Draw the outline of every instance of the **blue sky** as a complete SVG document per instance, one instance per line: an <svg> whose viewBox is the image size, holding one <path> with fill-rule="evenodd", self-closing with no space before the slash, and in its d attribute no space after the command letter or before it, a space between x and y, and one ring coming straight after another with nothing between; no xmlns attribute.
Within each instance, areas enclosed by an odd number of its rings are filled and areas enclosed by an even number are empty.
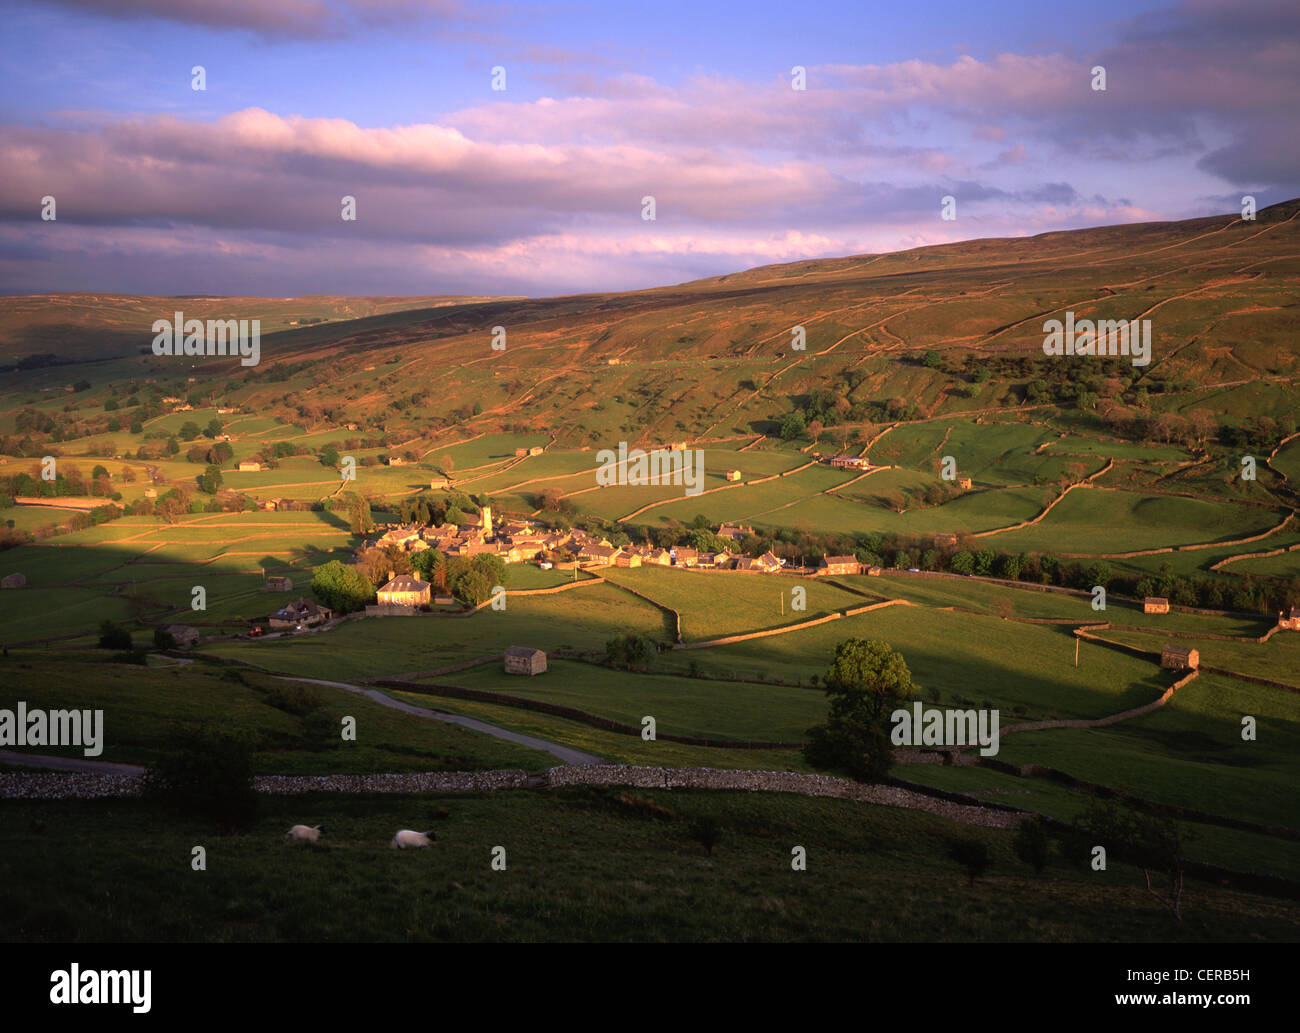
<svg viewBox="0 0 1300 1033"><path fill-rule="evenodd" d="M94 290L139 293L549 294L655 286L772 262L1123 222L1191 217L1236 209L1244 192L1266 205L1300 194L1294 97L1300 94L1300 6L1288 1L1134 3L862 3L472 4L437 0L66 0L10 4L0 82L0 289L9 293ZM356 222L338 218L343 194L357 197ZM807 67L808 90L790 90L791 66ZM1090 68L1106 65L1107 91L1090 89ZM207 91L190 89L190 68L206 67ZM940 219L940 199L957 197L957 220ZM57 198L58 219L41 220L41 197ZM505 66L507 90L491 90L491 68ZM656 197L656 221L641 219L642 196Z"/></svg>

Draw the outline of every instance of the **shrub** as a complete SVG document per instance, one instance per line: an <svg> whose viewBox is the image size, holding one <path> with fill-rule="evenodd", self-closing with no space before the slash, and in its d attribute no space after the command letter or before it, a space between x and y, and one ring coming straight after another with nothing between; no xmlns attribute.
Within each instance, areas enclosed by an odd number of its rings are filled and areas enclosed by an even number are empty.
<svg viewBox="0 0 1300 1033"><path fill-rule="evenodd" d="M128 630L117 625L105 619L100 626L99 647L104 649L123 650L130 650L132 646L132 636Z"/></svg>
<svg viewBox="0 0 1300 1033"><path fill-rule="evenodd" d="M713 816L704 816L694 820L690 827L690 835L705 848L708 855L712 856L714 847L721 841L723 834L723 828Z"/></svg>
<svg viewBox="0 0 1300 1033"><path fill-rule="evenodd" d="M1035 874L1040 874L1048 862L1050 856L1051 842L1045 823L1039 818L1031 818L1021 823L1013 841L1013 847L1018 858L1034 869Z"/></svg>
<svg viewBox="0 0 1300 1033"><path fill-rule="evenodd" d="M293 715L302 717L317 709L321 704L320 693L313 686L295 683L276 684L265 691L266 704Z"/></svg>
<svg viewBox="0 0 1300 1033"><path fill-rule="evenodd" d="M961 839L950 842L948 850L948 856L965 868L969 881L969 885L973 887L977 877L985 873L991 863L987 844L977 839Z"/></svg>

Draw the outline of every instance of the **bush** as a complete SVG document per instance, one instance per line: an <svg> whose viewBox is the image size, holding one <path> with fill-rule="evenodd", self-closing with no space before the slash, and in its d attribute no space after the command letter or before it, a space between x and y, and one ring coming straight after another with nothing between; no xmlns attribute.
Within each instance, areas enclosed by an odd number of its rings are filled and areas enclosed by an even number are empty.
<svg viewBox="0 0 1300 1033"><path fill-rule="evenodd" d="M714 847L722 840L723 828L713 816L704 816L693 821L690 827L690 835L705 848L708 855L712 856Z"/></svg>
<svg viewBox="0 0 1300 1033"><path fill-rule="evenodd" d="M99 648L121 650L130 650L133 644L131 634L128 630L117 625L105 619L100 626Z"/></svg>
<svg viewBox="0 0 1300 1033"><path fill-rule="evenodd" d="M1018 858L1034 869L1035 874L1040 874L1048 862L1050 856L1051 842L1046 826L1040 818L1031 818L1021 823L1013 841L1013 847Z"/></svg>
<svg viewBox="0 0 1300 1033"><path fill-rule="evenodd" d="M302 717L317 709L321 704L320 692L314 686L293 683L275 685L267 690L265 696L267 704L292 715Z"/></svg>
<svg viewBox="0 0 1300 1033"><path fill-rule="evenodd" d="M176 738L174 749L149 768L144 777L143 790L146 796L170 804L189 816L200 816L217 822L219 827L225 830L248 826L256 817L258 798L253 786L252 744L245 737L209 729L182 731Z"/></svg>
<svg viewBox="0 0 1300 1033"><path fill-rule="evenodd" d="M952 841L949 845L948 856L966 869L969 885L973 887L977 877L985 873L991 863L987 844L977 839L961 839Z"/></svg>
<svg viewBox="0 0 1300 1033"><path fill-rule="evenodd" d="M162 649L173 649L177 646L174 636L161 627L157 627L154 632L154 643L157 648Z"/></svg>

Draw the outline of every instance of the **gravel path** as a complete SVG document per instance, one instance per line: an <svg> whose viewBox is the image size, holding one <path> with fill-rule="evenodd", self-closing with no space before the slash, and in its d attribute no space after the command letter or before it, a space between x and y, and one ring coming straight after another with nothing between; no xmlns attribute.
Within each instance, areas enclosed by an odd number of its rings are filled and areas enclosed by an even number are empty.
<svg viewBox="0 0 1300 1033"><path fill-rule="evenodd" d="M45 768L68 772L80 772L104 774L133 775L143 774L145 768L141 766L108 762L77 758L68 758L21 751L0 750L0 762L25 766Z"/></svg>

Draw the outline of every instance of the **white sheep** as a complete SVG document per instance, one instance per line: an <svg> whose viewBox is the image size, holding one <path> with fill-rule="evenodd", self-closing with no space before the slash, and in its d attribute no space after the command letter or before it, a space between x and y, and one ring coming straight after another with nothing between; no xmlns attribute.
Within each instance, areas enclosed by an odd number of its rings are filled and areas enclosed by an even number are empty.
<svg viewBox="0 0 1300 1033"><path fill-rule="evenodd" d="M323 827L320 825L311 827L297 823L286 833L286 840L293 842L317 842Z"/></svg>
<svg viewBox="0 0 1300 1033"><path fill-rule="evenodd" d="M432 830L423 833L407 829L397 831L390 845L394 848L404 849L409 848L426 848L430 846L431 839L437 839Z"/></svg>

